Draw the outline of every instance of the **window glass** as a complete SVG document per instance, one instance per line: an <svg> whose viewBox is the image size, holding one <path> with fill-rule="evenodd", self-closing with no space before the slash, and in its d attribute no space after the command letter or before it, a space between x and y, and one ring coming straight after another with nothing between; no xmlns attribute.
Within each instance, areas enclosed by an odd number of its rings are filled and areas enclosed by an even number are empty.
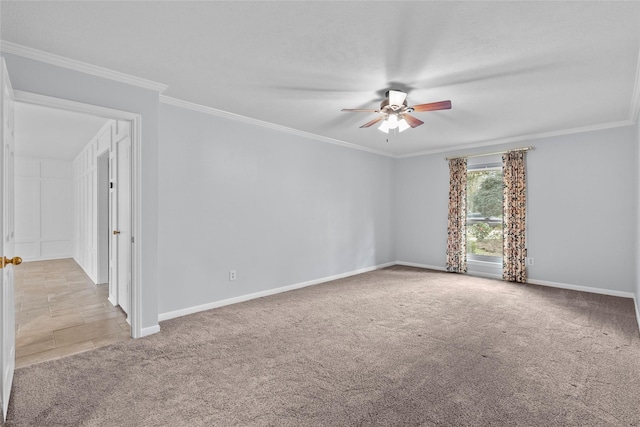
<svg viewBox="0 0 640 427"><path fill-rule="evenodd" d="M503 217L502 213L503 199L503 178L501 164L470 166L467 173L467 259L494 262L502 262L503 238Z"/></svg>

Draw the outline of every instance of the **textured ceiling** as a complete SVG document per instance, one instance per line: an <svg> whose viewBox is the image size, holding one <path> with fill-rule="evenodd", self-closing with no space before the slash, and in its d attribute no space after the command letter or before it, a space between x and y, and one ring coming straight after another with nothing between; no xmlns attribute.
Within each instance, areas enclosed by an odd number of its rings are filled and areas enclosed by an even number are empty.
<svg viewBox="0 0 640 427"><path fill-rule="evenodd" d="M16 155L21 156L66 160L73 160L88 143L106 123L107 119L95 117L90 115L72 112L18 102L15 106L15 121Z"/></svg>
<svg viewBox="0 0 640 427"><path fill-rule="evenodd" d="M640 43L640 3L636 2L190 2L22 2L2 1L1 39L166 84L165 95L244 116L399 155L517 139L524 136L564 132L573 129L603 126L632 120ZM407 91L409 105L451 99L452 110L414 114L426 124L390 137L374 128L360 129L375 114L341 112L341 108L376 108L389 87Z"/></svg>

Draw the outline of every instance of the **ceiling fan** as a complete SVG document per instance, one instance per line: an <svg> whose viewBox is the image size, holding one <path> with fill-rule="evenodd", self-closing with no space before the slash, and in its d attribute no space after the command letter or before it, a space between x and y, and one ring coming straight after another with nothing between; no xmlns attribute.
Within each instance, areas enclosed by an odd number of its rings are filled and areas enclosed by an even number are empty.
<svg viewBox="0 0 640 427"><path fill-rule="evenodd" d="M379 109L343 109L340 111L355 112L374 112L382 114L375 119L361 126L361 128L369 127L382 121L378 129L386 133L391 129L398 128L399 132L422 125L424 122L409 114L413 112L421 112L451 109L451 100L416 105L409 107L406 100L407 94L401 91L393 90L386 91L386 98L381 103Z"/></svg>

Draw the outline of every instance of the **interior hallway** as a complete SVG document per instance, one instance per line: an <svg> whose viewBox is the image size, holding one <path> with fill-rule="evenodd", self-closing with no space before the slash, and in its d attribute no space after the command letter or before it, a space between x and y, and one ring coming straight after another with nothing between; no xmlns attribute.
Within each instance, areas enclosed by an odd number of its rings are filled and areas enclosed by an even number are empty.
<svg viewBox="0 0 640 427"><path fill-rule="evenodd" d="M16 341L16 368L71 355L116 342L130 339L130 328L126 321L126 314L118 307L112 306L108 299L108 284L95 285L72 258L56 260L27 262L15 267Z"/></svg>

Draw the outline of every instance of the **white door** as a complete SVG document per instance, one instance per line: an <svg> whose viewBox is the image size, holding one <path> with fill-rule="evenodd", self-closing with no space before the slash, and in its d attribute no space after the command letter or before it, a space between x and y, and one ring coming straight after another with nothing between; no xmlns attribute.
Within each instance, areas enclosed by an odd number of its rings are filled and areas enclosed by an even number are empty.
<svg viewBox="0 0 640 427"><path fill-rule="evenodd" d="M116 181L117 227L116 233L117 249L117 287L118 303L125 313L129 313L131 255L131 211L130 170L131 166L130 162L131 140L129 136L116 143L116 161L117 177Z"/></svg>
<svg viewBox="0 0 640 427"><path fill-rule="evenodd" d="M118 306L118 271L117 267L118 259L118 254L117 211L116 172L117 174L116 163L116 158L115 147L109 151L109 184L110 188L109 193L109 220L110 230L114 230L110 240L109 249L109 300L114 306Z"/></svg>
<svg viewBox="0 0 640 427"><path fill-rule="evenodd" d="M0 200L2 204L0 211L0 227L2 227L2 235L0 239L0 253L2 272L0 276L0 299L0 343L2 347L0 354L0 365L2 373L2 384L0 388L0 397L2 404L2 421L6 419L15 364L15 316L13 264L19 264L22 260L14 255L14 182L13 178L14 144L13 140L14 124L14 97L4 59L2 57L1 62L0 78L2 88L0 98L0 114L2 122L0 137L2 144L2 150L0 150L0 163L2 167L0 191Z"/></svg>

